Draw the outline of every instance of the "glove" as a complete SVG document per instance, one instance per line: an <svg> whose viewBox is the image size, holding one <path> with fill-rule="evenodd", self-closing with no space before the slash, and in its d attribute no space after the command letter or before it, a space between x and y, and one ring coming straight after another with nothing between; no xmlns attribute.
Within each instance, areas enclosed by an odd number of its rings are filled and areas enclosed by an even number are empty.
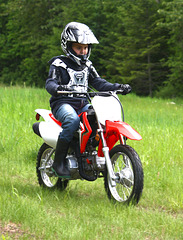
<svg viewBox="0 0 183 240"><path fill-rule="evenodd" d="M58 95L57 91L67 91L67 88L62 86L58 86L54 91L53 96L55 97L59 96Z"/></svg>
<svg viewBox="0 0 183 240"><path fill-rule="evenodd" d="M67 89L66 85L65 87L63 86L58 86L57 90L62 91L66 91Z"/></svg>
<svg viewBox="0 0 183 240"><path fill-rule="evenodd" d="M119 88L119 90L122 90L124 92L121 94L125 95L131 92L132 90L131 86L128 84L121 84Z"/></svg>

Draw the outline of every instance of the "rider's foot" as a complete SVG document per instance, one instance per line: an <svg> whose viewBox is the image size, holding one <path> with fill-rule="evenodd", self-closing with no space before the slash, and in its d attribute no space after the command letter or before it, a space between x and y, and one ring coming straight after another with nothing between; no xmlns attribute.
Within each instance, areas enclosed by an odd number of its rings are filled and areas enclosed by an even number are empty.
<svg viewBox="0 0 183 240"><path fill-rule="evenodd" d="M68 178L66 179L71 178L69 170L65 168L66 169L61 169L57 168L55 169L53 165L51 169L57 177L62 178Z"/></svg>
<svg viewBox="0 0 183 240"><path fill-rule="evenodd" d="M70 143L67 142L62 139L58 138L57 144L55 152L55 156L53 164L51 169L55 174L57 177L64 178L71 178L69 169L67 167L67 163L66 158L69 146Z"/></svg>

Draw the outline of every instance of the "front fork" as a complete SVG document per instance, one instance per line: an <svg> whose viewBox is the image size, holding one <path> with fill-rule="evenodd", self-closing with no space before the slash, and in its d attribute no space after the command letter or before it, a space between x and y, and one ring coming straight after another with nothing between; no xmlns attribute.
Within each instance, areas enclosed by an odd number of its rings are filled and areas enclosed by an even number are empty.
<svg viewBox="0 0 183 240"><path fill-rule="evenodd" d="M115 187L116 185L116 181L120 178L118 177L114 174L113 168L109 154L109 149L107 145L106 141L104 137L103 130L101 126L99 126L98 133L100 134L102 142L103 147L102 149L105 159L108 172L109 176L110 183L112 187Z"/></svg>

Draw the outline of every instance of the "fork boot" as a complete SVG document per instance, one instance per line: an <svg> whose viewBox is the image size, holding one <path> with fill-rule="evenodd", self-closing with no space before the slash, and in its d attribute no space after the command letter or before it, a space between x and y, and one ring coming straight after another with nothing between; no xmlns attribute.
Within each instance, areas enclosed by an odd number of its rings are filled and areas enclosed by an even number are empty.
<svg viewBox="0 0 183 240"><path fill-rule="evenodd" d="M67 142L59 138L58 139L57 144L55 152L55 156L53 165L52 166L52 170L56 175L57 177L64 178L70 178L70 172L67 167L66 164L66 158L69 146L70 143Z"/></svg>

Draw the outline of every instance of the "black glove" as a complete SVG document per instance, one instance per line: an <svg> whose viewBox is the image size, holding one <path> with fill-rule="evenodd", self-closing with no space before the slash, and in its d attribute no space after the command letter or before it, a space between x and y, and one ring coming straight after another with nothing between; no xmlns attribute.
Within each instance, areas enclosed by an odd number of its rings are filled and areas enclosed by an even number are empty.
<svg viewBox="0 0 183 240"><path fill-rule="evenodd" d="M132 90L131 86L128 84L121 84L119 88L119 90L122 90L123 91L122 94L125 95L131 92Z"/></svg>
<svg viewBox="0 0 183 240"><path fill-rule="evenodd" d="M57 90L60 91L66 91L67 89L67 87L65 86L58 86Z"/></svg>
<svg viewBox="0 0 183 240"><path fill-rule="evenodd" d="M57 91L67 91L66 87L60 86L58 86L55 90L53 96L56 97L59 95Z"/></svg>

